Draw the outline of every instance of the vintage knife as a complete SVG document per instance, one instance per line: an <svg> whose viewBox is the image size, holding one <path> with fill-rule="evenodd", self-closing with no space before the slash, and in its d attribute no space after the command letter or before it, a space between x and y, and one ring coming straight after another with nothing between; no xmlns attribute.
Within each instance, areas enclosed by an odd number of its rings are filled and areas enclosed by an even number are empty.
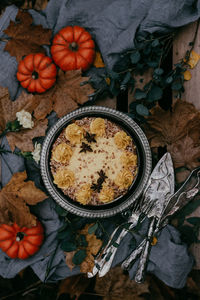
<svg viewBox="0 0 200 300"><path fill-rule="evenodd" d="M200 191L200 167L195 169L190 173L190 174L184 183L173 196L169 199L167 204L162 213L162 215L159 221L158 222L154 232L153 233L154 236L165 226L168 224L168 220L173 214L179 210L180 210L192 200ZM129 270L131 266L132 266L136 259L141 253L144 246L147 240L147 238L145 238L139 245L131 254L122 264L122 268L126 270Z"/></svg>
<svg viewBox="0 0 200 300"><path fill-rule="evenodd" d="M162 195L169 195L173 194L174 190L174 184L173 167L171 161L171 157L169 153L166 153L159 161L153 171L150 177L146 187L143 193L142 202L141 207L139 212L135 212L135 209L127 222L133 222L134 219L138 219L140 213L146 210L149 212L154 205L155 197L152 197L152 193L154 193L154 190L158 190L162 189ZM98 273L100 277L104 276L108 272L110 268L116 252L117 248L109 244L104 250L103 253L104 255L102 259L102 255L95 260L95 263L98 264L98 267L95 265L92 272L88 273L88 277L92 277ZM117 244L119 244L124 236L129 232L125 228L120 234L116 241ZM110 252L111 254L110 258L107 262L105 256ZM157 181L162 181L163 185L158 186ZM134 222L134 226L138 223ZM112 236L113 238L113 233Z"/></svg>

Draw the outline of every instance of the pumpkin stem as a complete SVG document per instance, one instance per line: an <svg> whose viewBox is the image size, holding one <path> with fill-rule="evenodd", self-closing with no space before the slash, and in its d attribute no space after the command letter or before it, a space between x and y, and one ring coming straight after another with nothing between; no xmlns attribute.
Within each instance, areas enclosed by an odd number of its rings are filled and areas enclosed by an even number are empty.
<svg viewBox="0 0 200 300"><path fill-rule="evenodd" d="M32 77L34 79L38 79L39 75L38 76L38 72L34 71L33 70Z"/></svg>
<svg viewBox="0 0 200 300"><path fill-rule="evenodd" d="M22 232L18 232L16 235L16 241L20 241L24 238L25 234Z"/></svg>
<svg viewBox="0 0 200 300"><path fill-rule="evenodd" d="M78 44L76 42L72 42L69 46L69 48L73 51L77 51L78 49Z"/></svg>

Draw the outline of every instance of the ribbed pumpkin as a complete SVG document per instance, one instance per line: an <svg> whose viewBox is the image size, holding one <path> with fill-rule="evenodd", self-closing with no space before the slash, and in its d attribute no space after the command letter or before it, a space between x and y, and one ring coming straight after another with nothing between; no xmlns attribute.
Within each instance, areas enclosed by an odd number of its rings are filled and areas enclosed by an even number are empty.
<svg viewBox="0 0 200 300"><path fill-rule="evenodd" d="M4 224L3 223L0 227L0 247L9 257L14 258L25 259L35 254L39 249L43 241L44 237L44 231L42 226L40 222L38 220L36 226L29 228L25 227L21 228L15 223L11 226Z"/></svg>
<svg viewBox="0 0 200 300"><path fill-rule="evenodd" d="M53 63L51 58L41 53L36 53L38 54L30 54L26 56L23 60L21 60L18 66L17 78L20 82L22 86L28 90L30 92L42 93L53 86L56 80L57 70L55 64Z"/></svg>
<svg viewBox="0 0 200 300"><path fill-rule="evenodd" d="M89 32L86 31L83 27L75 26L69 26L60 30L55 36L52 44L51 51L52 57L54 61L62 70L66 71L71 70L82 69L83 71L87 70L94 61L95 53L95 45Z"/></svg>

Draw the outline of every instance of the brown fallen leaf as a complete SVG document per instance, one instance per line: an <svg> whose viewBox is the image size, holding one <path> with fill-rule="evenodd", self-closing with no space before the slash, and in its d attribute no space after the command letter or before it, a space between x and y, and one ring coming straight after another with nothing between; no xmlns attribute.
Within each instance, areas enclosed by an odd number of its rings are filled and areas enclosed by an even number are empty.
<svg viewBox="0 0 200 300"><path fill-rule="evenodd" d="M87 243L87 247L83 249L87 250L86 251L86 256L84 260L80 265L80 271L83 273L91 272L94 266L94 257L99 251L102 245L102 242L99 238L98 240L93 232L93 234L89 234L88 232L88 228L94 224L87 224L83 229L79 231L80 234L85 236ZM65 252L66 256L66 258L65 260L68 267L72 270L75 265L73 264L72 260L74 255L76 251L73 251L69 252Z"/></svg>
<svg viewBox="0 0 200 300"><path fill-rule="evenodd" d="M52 34L52 30L43 28L42 25L33 25L33 18L29 13L25 11L19 10L14 23L11 19L9 26L4 31L10 38L5 46L4 51L8 51L11 56L15 56L18 62L22 59L22 57L27 55L31 53L45 53L45 49L41 45L49 45Z"/></svg>
<svg viewBox="0 0 200 300"><path fill-rule="evenodd" d="M155 107L151 112L151 116L147 118L147 124L144 128L152 149L155 153L159 147L166 147L167 151L169 151L172 156L173 162L175 168L184 167L190 170L194 169L196 167L200 166L200 112L191 104L181 100L177 100L172 109L172 111L166 111L159 107ZM187 173L185 169L177 174L176 178L178 182L182 181L185 177ZM181 174L182 171L185 174Z"/></svg>
<svg viewBox="0 0 200 300"><path fill-rule="evenodd" d="M15 222L21 227L25 226L27 227L31 227L36 225L36 217L30 213L29 206L28 208L27 204L34 205L42 201L47 198L47 195L35 186L34 182L30 181L25 181L27 177L26 171L23 172L15 173L7 185L3 187L3 188L0 192L0 224L6 224L10 225Z"/></svg>
<svg viewBox="0 0 200 300"><path fill-rule="evenodd" d="M191 170L199 166L200 166L200 141L198 145L195 145L194 142L191 137L187 136L185 136L185 137L178 141L172 144L167 146L167 149L170 153L172 157L174 165L175 168L184 167L185 167Z"/></svg>
<svg viewBox="0 0 200 300"><path fill-rule="evenodd" d="M97 68L101 68L105 67L105 65L102 59L101 53L98 51L97 50L95 57L95 59L93 65Z"/></svg>
<svg viewBox="0 0 200 300"><path fill-rule="evenodd" d="M34 96L32 94L28 94L24 92L20 95L16 101L11 101L9 95L8 89L6 88L0 87L0 133L2 133L6 126L7 122L16 120L16 113L23 109L31 114L37 107L39 102L35 100ZM41 120L37 120L33 119L34 123L34 127L31 129L26 129L22 128L19 132L11 132L7 133L7 138L12 151L14 151L16 145L21 151L33 151L34 147L32 141L34 137L44 136L47 128L48 121L47 119Z"/></svg>
<svg viewBox="0 0 200 300"><path fill-rule="evenodd" d="M71 299L76 298L77 300L80 296L86 289L89 285L91 281L92 280L86 277L87 276L80 274L82 275L78 275L70 277L69 277L61 281L59 285L57 297L56 299L57 299L63 294L69 294Z"/></svg>
<svg viewBox="0 0 200 300"><path fill-rule="evenodd" d="M161 146L162 147L167 146L165 145L170 145L187 135L192 126L191 120L193 121L197 117L198 113L195 107L191 104L184 101L178 100L174 105L171 112L170 110L166 111L161 108L162 107L157 106L151 110L151 115L147 119L147 126L145 127L145 131L150 142L152 148Z"/></svg>
<svg viewBox="0 0 200 300"><path fill-rule="evenodd" d="M99 251L102 245L102 240L96 238L95 233L89 234L88 232L88 228L95 224L88 224L79 232L84 235L88 244L86 250L86 257L80 266L80 271L84 273L91 272L94 266L94 257Z"/></svg>
<svg viewBox="0 0 200 300"><path fill-rule="evenodd" d="M148 283L146 281L142 284L138 284L134 281L129 279L129 275L125 275L122 270L120 266L112 269L103 277L97 277L96 279L95 292L103 297L103 300L119 300L123 299L130 300L139 300L146 299L141 295L146 294L150 294L149 289Z"/></svg>
<svg viewBox="0 0 200 300"><path fill-rule="evenodd" d="M89 77L81 77L81 70L75 70L66 72L66 73L59 69L57 80L55 85L50 90L46 92L42 95L36 95L35 98L38 105L34 112L34 116L38 119L44 118L47 112L54 110L57 114L58 117L61 117L72 111L76 109L81 105L88 101L88 95L94 93L94 90L89 83L82 85L83 82L88 81Z"/></svg>

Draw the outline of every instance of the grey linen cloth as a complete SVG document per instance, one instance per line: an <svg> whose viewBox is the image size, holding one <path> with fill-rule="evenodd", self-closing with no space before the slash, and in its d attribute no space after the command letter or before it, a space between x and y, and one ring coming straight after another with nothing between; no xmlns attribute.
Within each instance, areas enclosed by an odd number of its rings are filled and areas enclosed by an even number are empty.
<svg viewBox="0 0 200 300"><path fill-rule="evenodd" d="M91 33L99 48L108 69L112 69L115 64L121 59L121 53L134 47L135 34L140 35L157 32L164 33L197 20L200 14L200 1L188 0L131 0L56 0L51 0L45 10L40 12L32 10L28 11L33 15L34 24L41 24L46 28L51 28L54 36L61 28L70 25L79 25L84 27ZM32 208L33 213L40 219L45 229L45 241L38 253L24 261L9 258L0 250L0 275L6 278L11 278L27 266L31 266L34 271L41 280L45 279L46 268L53 252L57 249L48 278L49 281L56 281L79 273L79 267L74 268L71 272L66 265L63 251L57 246L58 242L56 238L57 230L61 227L62 223L55 211L55 202L49 198ZM193 258L188 254L186 245L181 243L179 232L171 226L167 226L161 232L157 245L151 248L148 270L168 285L175 288L182 288L185 284L187 276L191 269L194 262ZM16 59L3 50L6 42L0 41L0 86L8 87L12 101L16 99L22 89L16 79L17 63ZM25 169L25 160L12 154L2 154L2 187L6 184L14 173ZM13 5L7 7L0 20L0 38L7 37L2 31L7 28L11 20L15 20L18 9ZM113 266L122 262L131 251L129 247L131 235L127 234L117 251ZM26 163L29 170L29 178L35 181L37 186L43 188L39 174L39 168L36 163ZM137 262L129 272L131 278L134 278ZM141 234L146 233L147 221L141 228ZM5 137L2 142L6 149L10 149ZM135 236L138 244L141 240L141 236ZM112 223L107 229L112 232ZM53 123L51 115L49 120Z"/></svg>

